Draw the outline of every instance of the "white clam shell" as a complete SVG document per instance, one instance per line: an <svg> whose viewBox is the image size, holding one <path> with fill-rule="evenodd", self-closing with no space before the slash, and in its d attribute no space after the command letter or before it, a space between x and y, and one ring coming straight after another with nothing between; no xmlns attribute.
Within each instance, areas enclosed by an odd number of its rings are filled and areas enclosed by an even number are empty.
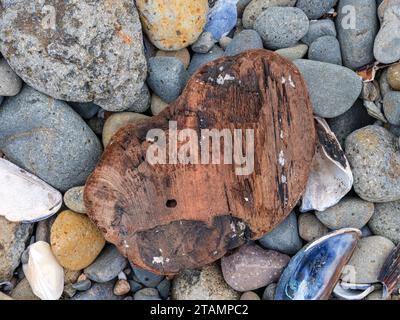
<svg viewBox="0 0 400 320"><path fill-rule="evenodd" d="M23 270L34 294L43 300L57 300L62 296L64 285L64 271L54 256L48 243L42 241L38 241L29 247L29 258L28 263L23 265Z"/></svg>
<svg viewBox="0 0 400 320"><path fill-rule="evenodd" d="M325 120L320 118L316 117L317 127L319 139L313 161L311 170L306 187L305 193L303 194L302 203L300 210L304 212L313 210L322 211L337 204L351 189L353 184L353 177L349 163L336 137L329 127Z"/></svg>
<svg viewBox="0 0 400 320"><path fill-rule="evenodd" d="M13 222L35 222L46 218L52 215L58 211L62 204L62 197L61 193L37 177L20 168L7 160L0 158L0 215Z"/></svg>

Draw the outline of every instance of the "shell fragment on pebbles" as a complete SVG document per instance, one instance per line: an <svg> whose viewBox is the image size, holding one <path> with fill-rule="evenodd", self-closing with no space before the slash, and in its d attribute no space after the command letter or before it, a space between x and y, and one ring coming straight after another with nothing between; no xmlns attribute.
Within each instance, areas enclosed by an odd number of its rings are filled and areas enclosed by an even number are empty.
<svg viewBox="0 0 400 320"><path fill-rule="evenodd" d="M40 241L33 244L29 247L29 258L28 263L23 265L23 271L31 287L34 294L43 300L57 300L62 296L64 285L64 270L57 261L52 252L49 244L42 241Z"/></svg>
<svg viewBox="0 0 400 320"><path fill-rule="evenodd" d="M10 221L15 222L34 222L45 219L54 214L58 211L62 204L62 197L61 193L37 177L20 168L7 160L0 158L0 188L0 214Z"/></svg>
<svg viewBox="0 0 400 320"><path fill-rule="evenodd" d="M361 300L368 296L371 293L379 288L381 286L374 284L354 284L343 282L338 282L338 283L335 287L333 292L335 296L347 300Z"/></svg>
<svg viewBox="0 0 400 320"><path fill-rule="evenodd" d="M350 191L353 184L353 175L348 161L336 137L329 127L326 121L322 118L316 117L316 124L319 140L314 158L310 175L307 183L306 190L303 196L302 203L300 210L303 212L314 210L323 211L336 204Z"/></svg>

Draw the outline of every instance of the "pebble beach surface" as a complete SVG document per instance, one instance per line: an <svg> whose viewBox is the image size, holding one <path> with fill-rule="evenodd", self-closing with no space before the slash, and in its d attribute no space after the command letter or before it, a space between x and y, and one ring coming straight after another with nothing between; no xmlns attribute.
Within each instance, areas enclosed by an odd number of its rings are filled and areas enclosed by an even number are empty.
<svg viewBox="0 0 400 320"><path fill-rule="evenodd" d="M9 0L0 2L0 156L36 178L46 186L53 207L47 215L37 212L34 218L16 220L0 210L0 299L35 300L273 300L281 285L284 271L292 270L290 264L305 256L304 247L332 233L349 228L360 229L360 237L343 270L354 270L354 276L348 281L349 274L339 270L336 281L370 285L381 281L380 274L386 261L400 241L400 2L395 0L202 0L152 1L132 0L100 1L52 1L52 6L27 6L23 1ZM306 209L299 203L285 219L261 237L247 242L213 263L198 269L185 270L176 275L158 275L136 266L107 239L107 234L87 216L84 201L85 184L116 132L127 125L136 125L159 114L182 94L190 77L204 65L221 57L231 57L252 49L271 50L293 63L305 80L315 116L329 127L348 165L350 188L326 207ZM380 286L359 299L400 300L400 285L396 284L389 296L383 296ZM327 201L323 193L331 195L334 184L316 191L318 201ZM347 299L344 294L331 287L327 299ZM5 193L9 182L0 180L0 202L6 202ZM49 272L41 271L40 264L48 266Z"/></svg>

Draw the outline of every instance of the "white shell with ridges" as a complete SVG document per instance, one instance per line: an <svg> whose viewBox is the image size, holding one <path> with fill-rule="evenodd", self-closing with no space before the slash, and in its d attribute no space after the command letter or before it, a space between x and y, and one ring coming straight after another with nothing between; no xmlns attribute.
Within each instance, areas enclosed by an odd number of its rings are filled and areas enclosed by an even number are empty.
<svg viewBox="0 0 400 320"><path fill-rule="evenodd" d="M0 158L0 215L5 217L7 220L15 222L35 222L46 218L52 215L58 211L62 204L62 197L61 193L37 177L20 168L7 160Z"/></svg>

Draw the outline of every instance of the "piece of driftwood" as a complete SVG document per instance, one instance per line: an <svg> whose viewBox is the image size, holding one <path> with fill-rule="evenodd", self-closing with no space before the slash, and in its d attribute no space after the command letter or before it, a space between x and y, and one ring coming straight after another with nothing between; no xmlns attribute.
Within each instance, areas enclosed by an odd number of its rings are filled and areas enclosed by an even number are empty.
<svg viewBox="0 0 400 320"><path fill-rule="evenodd" d="M297 68L288 60L268 50L252 50L233 57L223 57L207 64L192 76L181 96L156 117L122 128L115 134L86 185L84 197L88 215L104 233L106 240L115 244L130 261L140 267L159 274L174 274L184 269L200 267L221 258L227 251L240 245L249 239L257 239L277 225L290 213L304 192L315 148L315 130L311 104L305 83ZM201 135L201 129L254 129L254 171L248 175L236 175L235 164L150 164L146 157L147 151L152 142L145 138L150 129L159 128L167 132L171 120L176 121L178 130L192 128Z"/></svg>

